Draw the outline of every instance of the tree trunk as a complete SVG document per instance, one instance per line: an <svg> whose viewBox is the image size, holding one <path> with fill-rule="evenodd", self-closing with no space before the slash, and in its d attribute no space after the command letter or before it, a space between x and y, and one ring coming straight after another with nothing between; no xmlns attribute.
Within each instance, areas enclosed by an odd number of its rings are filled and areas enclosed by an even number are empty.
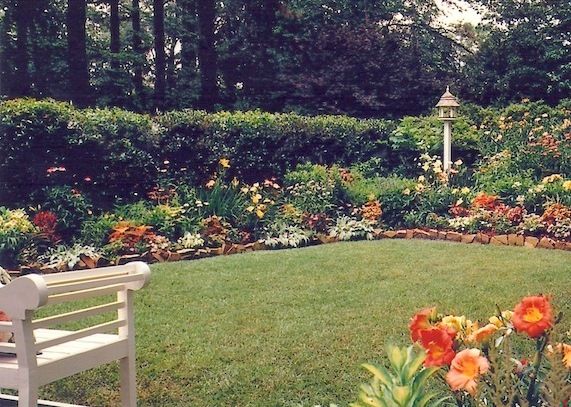
<svg viewBox="0 0 571 407"><path fill-rule="evenodd" d="M132 0L132 4L131 17L133 34L132 37L132 45L134 56L133 64L134 72L133 81L135 104L138 108L143 108L144 104L144 98L142 64L144 56L142 51L141 28L140 7L139 0Z"/></svg>
<svg viewBox="0 0 571 407"><path fill-rule="evenodd" d="M121 105L121 88L119 83L120 69L119 52L120 54L120 23L119 4L119 0L110 0L110 73L109 77L110 81L111 104L115 106Z"/></svg>
<svg viewBox="0 0 571 407"><path fill-rule="evenodd" d="M49 8L48 0L37 0L34 4L32 19L33 24L30 28L30 32L32 37L31 46L31 53L33 68L33 72L31 76L31 80L34 87L33 92L34 96L41 98L49 96L49 88L48 84L52 73L50 68L52 59L48 44L50 36L47 18L43 11Z"/></svg>
<svg viewBox="0 0 571 407"><path fill-rule="evenodd" d="M12 16L12 13L8 12L11 10L6 10L1 23L0 44L0 97L5 95L10 97L12 93L11 79L13 71L8 60L10 53L9 49L10 39L10 32Z"/></svg>
<svg viewBox="0 0 571 407"><path fill-rule="evenodd" d="M155 61L155 79L154 102L155 109L159 110L163 110L165 105L166 89L165 73L166 67L165 40L164 15L164 0L154 0L153 5L153 9L154 13L153 17L154 35Z"/></svg>
<svg viewBox="0 0 571 407"><path fill-rule="evenodd" d="M15 71L13 87L13 95L17 97L26 96L30 96L30 78L28 68L29 61L28 48L28 38L30 13L32 4L27 0L18 0L16 3L15 15L16 31L16 47L14 55L15 63Z"/></svg>
<svg viewBox="0 0 571 407"><path fill-rule="evenodd" d="M199 62L201 83L200 100L200 107L206 110L212 110L218 99L217 76L217 55L215 45L215 23L216 13L214 0L197 0L197 8L199 32L199 37L198 56Z"/></svg>
<svg viewBox="0 0 571 407"><path fill-rule="evenodd" d="M193 87L197 78L198 72L196 48L196 42L197 38L196 29L196 9L195 0L177 0L178 11L180 14L181 27L180 34L181 48L180 53L181 63L181 67L177 89L181 88L181 93L179 98L182 107L187 107L192 106L195 93Z"/></svg>
<svg viewBox="0 0 571 407"><path fill-rule="evenodd" d="M70 100L79 107L86 107L91 101L88 64L86 45L86 0L68 0L68 5L66 18L67 24L68 58L69 78L69 87L68 91Z"/></svg>

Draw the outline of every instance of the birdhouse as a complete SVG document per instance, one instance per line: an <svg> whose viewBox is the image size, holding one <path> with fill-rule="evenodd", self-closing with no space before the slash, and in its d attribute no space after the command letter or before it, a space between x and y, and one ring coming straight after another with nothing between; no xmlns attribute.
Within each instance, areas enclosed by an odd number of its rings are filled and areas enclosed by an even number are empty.
<svg viewBox="0 0 571 407"><path fill-rule="evenodd" d="M446 92L441 96L440 100L436 106L438 109L438 115L441 120L454 120L457 116L457 110L460 105L459 104L456 97L450 92L449 87L447 87Z"/></svg>

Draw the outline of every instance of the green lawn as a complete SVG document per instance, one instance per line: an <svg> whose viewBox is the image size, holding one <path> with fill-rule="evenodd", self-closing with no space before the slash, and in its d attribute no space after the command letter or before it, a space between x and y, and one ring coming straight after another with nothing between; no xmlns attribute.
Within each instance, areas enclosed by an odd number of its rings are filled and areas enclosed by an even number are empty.
<svg viewBox="0 0 571 407"><path fill-rule="evenodd" d="M385 343L408 344L407 321L421 307L436 305L443 311L466 314L474 318L483 318L493 313L496 305L511 309L521 296L540 293L553 293L557 307L565 312L564 324L569 325L571 312L571 252L422 241L383 240L372 242L341 243L286 251L268 251L185 262L154 265L151 285L136 296L139 398L141 406L291 406L335 403L345 405L354 399L359 384L368 377L361 371L360 363L381 360ZM52 396L55 391L60 400L88 403L97 406L117 405L117 367L109 366L48 387L46 395Z"/></svg>

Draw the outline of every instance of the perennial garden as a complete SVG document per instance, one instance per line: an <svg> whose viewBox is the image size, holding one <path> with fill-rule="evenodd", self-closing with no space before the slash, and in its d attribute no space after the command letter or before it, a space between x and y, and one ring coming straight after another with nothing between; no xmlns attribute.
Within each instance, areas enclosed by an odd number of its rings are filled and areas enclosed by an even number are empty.
<svg viewBox="0 0 571 407"><path fill-rule="evenodd" d="M571 107L565 102L556 107L528 102L498 110L469 107L455 124L454 163L451 171L445 172L438 154L441 148L439 121L433 117L409 117L397 122L336 117L304 117L293 114L173 112L154 117L117 110L77 110L66 104L48 101L18 100L0 104L0 137L6 152L0 160L0 180L4 205L0 210L0 264L5 267L57 271L128 261L139 257L151 261L176 260L262 248L287 248L332 241L412 236L458 240L488 242L571 249Z"/></svg>
<svg viewBox="0 0 571 407"><path fill-rule="evenodd" d="M3 205L0 209L0 266L23 272L59 272L138 260L163 262L266 249L294 248L329 242L409 237L571 250L571 106L567 100L555 107L527 101L501 109L467 107L455 123L454 162L450 171L443 170L439 121L434 117L407 117L399 121L367 120L331 116L317 117L256 112L213 113L186 111L149 116L113 109L76 109L67 104L50 101L16 100L0 103L0 141L7 151L0 159L0 183ZM557 324L565 320L553 309L551 296L522 294L513 310L497 309L486 323L478 324L459 314L438 314L435 308L425 308L411 319L409 335L417 348L387 348L392 371L378 365L366 364L374 379L362 387L356 406L478 405L565 406L569 399L570 333ZM153 394L143 396L152 406ZM528 340L536 344L531 352Z"/></svg>

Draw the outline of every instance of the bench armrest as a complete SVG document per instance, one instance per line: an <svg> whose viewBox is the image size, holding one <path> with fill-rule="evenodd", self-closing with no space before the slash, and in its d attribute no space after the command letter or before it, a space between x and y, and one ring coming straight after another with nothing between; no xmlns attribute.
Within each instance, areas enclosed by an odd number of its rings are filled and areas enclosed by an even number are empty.
<svg viewBox="0 0 571 407"><path fill-rule="evenodd" d="M39 275L31 274L17 278L5 286L0 287L0 310L4 311L13 319L18 319L22 320L26 319L26 311L34 310L46 304L48 299L48 288L43 278Z"/></svg>

